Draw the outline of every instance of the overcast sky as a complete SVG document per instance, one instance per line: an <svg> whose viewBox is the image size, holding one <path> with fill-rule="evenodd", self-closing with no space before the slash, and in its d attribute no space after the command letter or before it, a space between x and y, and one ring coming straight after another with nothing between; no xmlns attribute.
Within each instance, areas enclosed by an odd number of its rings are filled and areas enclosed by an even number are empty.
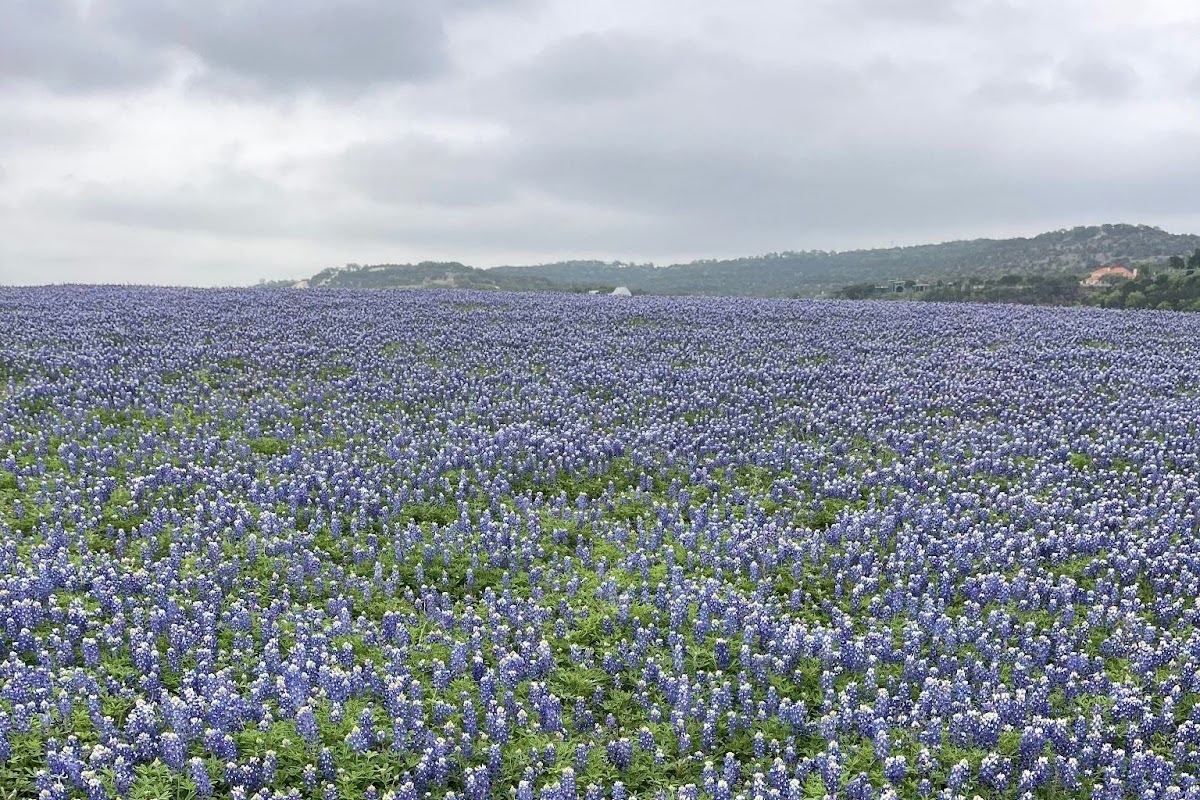
<svg viewBox="0 0 1200 800"><path fill-rule="evenodd" d="M530 0L0 0L0 283L101 282L224 285L309 275L327 266L437 259L484 266L589 257L664 262L795 249L838 249L1022 234L1082 224L1129 221L1200 234L1200 3L1188 0Z"/></svg>

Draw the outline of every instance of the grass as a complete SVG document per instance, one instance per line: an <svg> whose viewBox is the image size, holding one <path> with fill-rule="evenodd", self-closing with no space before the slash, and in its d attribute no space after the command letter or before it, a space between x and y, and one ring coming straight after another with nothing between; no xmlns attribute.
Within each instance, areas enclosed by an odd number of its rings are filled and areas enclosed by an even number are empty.
<svg viewBox="0 0 1200 800"><path fill-rule="evenodd" d="M443 527L453 524L458 518L458 512L454 507L446 504L424 503L410 503L401 510L399 515L400 519L409 519L420 524L435 523Z"/></svg>
<svg viewBox="0 0 1200 800"><path fill-rule="evenodd" d="M252 452L258 455L271 456L286 454L290 449L287 443L280 439L275 437L260 437L249 440L248 444Z"/></svg>

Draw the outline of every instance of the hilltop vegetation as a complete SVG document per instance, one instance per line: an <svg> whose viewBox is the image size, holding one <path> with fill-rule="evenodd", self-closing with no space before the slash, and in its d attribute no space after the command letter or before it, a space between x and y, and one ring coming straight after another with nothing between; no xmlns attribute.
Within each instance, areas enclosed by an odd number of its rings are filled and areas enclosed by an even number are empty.
<svg viewBox="0 0 1200 800"><path fill-rule="evenodd" d="M349 265L343 268L329 268L314 275L307 283L313 287L358 288L457 288L499 290L534 290L555 288L550 282L531 275L517 281L491 271L470 267L457 262L427 262L415 264Z"/></svg>
<svg viewBox="0 0 1200 800"><path fill-rule="evenodd" d="M1189 311L1200 311L1200 268L1168 271L1140 276L1133 280L1125 281L1099 292L1091 298L1093 304L1109 308L1147 308Z"/></svg>
<svg viewBox="0 0 1200 800"><path fill-rule="evenodd" d="M897 281L884 285L868 282L849 285L839 290L837 296L848 299L884 298L945 302L1008 303L1035 305L1090 305L1109 308L1148 309L1183 311L1200 311L1200 247L1188 257L1173 254L1160 265L1143 261L1132 279L1113 275L1102 278L1098 285L1087 285L1078 275L1060 274L1049 275L1008 273L996 278L970 278L959 281L938 281L932 284L919 284L914 281Z"/></svg>
<svg viewBox="0 0 1200 800"><path fill-rule="evenodd" d="M898 282L903 288L897 291L868 282L844 287L836 293L839 297L850 299L880 298L945 302L1006 303L1030 305L1077 305L1086 303L1089 293L1081 286L1078 276L1069 274L1054 274L1050 275L1007 273L997 277L966 279L959 281L940 281L927 285L917 285L914 281Z"/></svg>
<svg viewBox="0 0 1200 800"><path fill-rule="evenodd" d="M953 282L968 277L981 280L998 279L1007 273L1047 277L1079 274L1105 263L1165 259L1176 253L1189 253L1200 246L1200 236L1172 234L1151 226L1115 224L1051 231L1031 238L981 239L906 247L838 252L820 250L775 252L757 256L724 260L710 259L666 266L589 260L481 269L454 262L424 262L417 264L352 265L324 270L310 278L307 285L348 288L461 288L526 291L531 290L577 291L626 285L636 293L791 297L828 294L850 284L891 279Z"/></svg>

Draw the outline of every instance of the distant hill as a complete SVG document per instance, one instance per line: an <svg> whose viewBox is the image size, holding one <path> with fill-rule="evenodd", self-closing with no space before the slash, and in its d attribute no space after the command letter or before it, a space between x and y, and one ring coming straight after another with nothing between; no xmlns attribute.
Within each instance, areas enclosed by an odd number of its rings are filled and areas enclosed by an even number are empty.
<svg viewBox="0 0 1200 800"><path fill-rule="evenodd" d="M505 266L482 270L454 262L423 262L419 264L356 266L327 269L307 280L308 287L421 288L445 287L510 290L556 290L577 291L627 286L636 293L775 296L816 296L849 284L894 279L949 280L1016 273L1047 276L1083 273L1102 264L1165 260L1168 256L1193 252L1200 244L1200 236L1173 234L1145 225L1110 224L1047 232L1030 238L980 239L905 247L838 252L820 251L791 251L727 260L705 260L666 266L593 261L574 261L528 266Z"/></svg>
<svg viewBox="0 0 1200 800"><path fill-rule="evenodd" d="M321 271L306 281L309 287L366 288L458 288L504 290L543 290L559 288L550 280L533 274L510 277L493 271L470 267L457 262L423 262L416 264L389 264L365 266L352 264L342 268L332 268Z"/></svg>

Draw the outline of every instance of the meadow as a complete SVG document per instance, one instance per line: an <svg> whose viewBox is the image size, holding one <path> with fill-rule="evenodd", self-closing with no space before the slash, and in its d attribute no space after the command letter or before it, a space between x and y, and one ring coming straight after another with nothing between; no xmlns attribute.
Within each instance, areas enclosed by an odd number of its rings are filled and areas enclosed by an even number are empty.
<svg viewBox="0 0 1200 800"><path fill-rule="evenodd" d="M1200 798L1200 539L1200 315L1077 308L396 291L229 291L59 288L0 289L0 798L133 798L558 800L836 798Z"/></svg>

